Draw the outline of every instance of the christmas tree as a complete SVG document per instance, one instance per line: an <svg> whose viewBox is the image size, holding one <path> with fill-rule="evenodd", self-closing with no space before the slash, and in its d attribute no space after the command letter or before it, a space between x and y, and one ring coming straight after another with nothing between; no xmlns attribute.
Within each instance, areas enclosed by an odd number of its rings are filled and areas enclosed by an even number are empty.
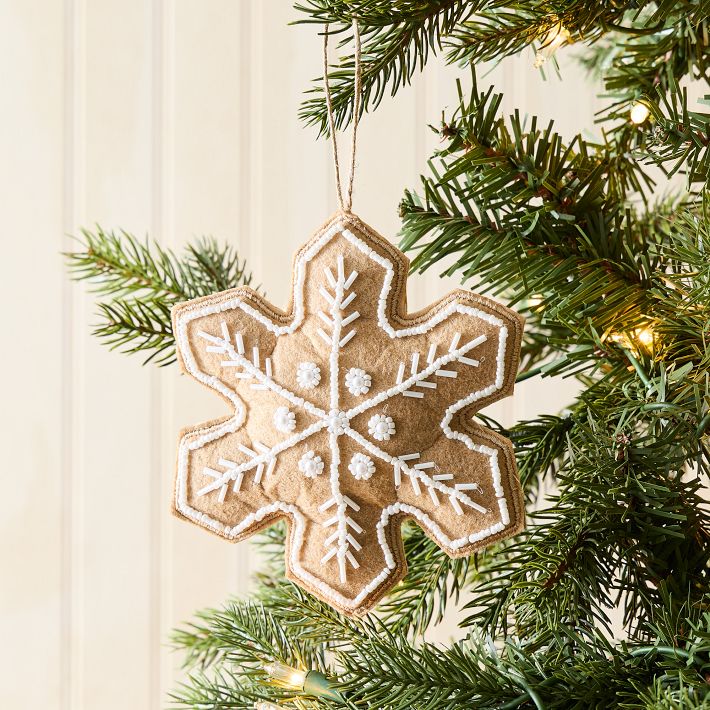
<svg viewBox="0 0 710 710"><path fill-rule="evenodd" d="M710 2L699 0L668 2L535 2L436 0L302 0L302 20L326 27L346 51L356 17L362 39L362 111L375 111L386 95L398 93L434 54L461 65L460 105L438 126L442 142L416 189L406 191L400 205L402 248L410 252L414 271L438 266L523 313L527 319L518 380L564 374L580 381L580 393L564 413L546 413L507 429L479 414L484 423L513 440L528 509L527 530L470 558L450 559L416 526L404 528L409 574L369 617L348 619L284 579L284 527L272 527L259 538L266 561L253 597L207 611L173 637L191 671L187 683L175 691L175 706L200 708L298 707L409 708L710 708L710 512L707 501L710 419L710 115L689 104L687 86L710 79ZM101 296L99 338L162 365L173 362L175 351L169 311L175 303L249 282L249 274L233 249L203 239L178 256L126 235L86 231L84 249L68 256L77 276L95 282ZM518 112L505 116L495 87L479 89L475 66L531 50L541 71L554 70L556 49L573 44L586 68L604 82L603 141L561 135ZM347 55L329 72L336 126L353 122L355 56ZM459 604L462 640L446 646L424 643L423 632ZM328 132L325 98L319 81L303 104L303 120ZM623 639L610 628L613 609L623 611ZM664 180L678 173L677 188L665 189Z"/></svg>

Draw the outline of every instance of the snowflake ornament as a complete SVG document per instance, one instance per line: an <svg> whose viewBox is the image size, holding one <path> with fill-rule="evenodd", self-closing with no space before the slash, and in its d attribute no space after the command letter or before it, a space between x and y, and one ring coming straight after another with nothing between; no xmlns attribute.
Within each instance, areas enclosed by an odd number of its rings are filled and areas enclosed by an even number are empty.
<svg viewBox="0 0 710 710"><path fill-rule="evenodd" d="M234 412L229 418L187 429L180 440L174 504L177 514L230 540L241 540L284 517L290 524L285 565L288 577L345 614L360 615L370 609L406 572L400 527L410 517L450 556L463 556L522 529L523 507L511 442L474 422L472 415L479 409L513 392L523 321L516 313L489 299L458 289L426 310L408 315L406 305L407 257L352 214L338 213L296 254L291 309L283 313L246 286L180 304L172 312L179 360L185 372L226 399Z"/></svg>

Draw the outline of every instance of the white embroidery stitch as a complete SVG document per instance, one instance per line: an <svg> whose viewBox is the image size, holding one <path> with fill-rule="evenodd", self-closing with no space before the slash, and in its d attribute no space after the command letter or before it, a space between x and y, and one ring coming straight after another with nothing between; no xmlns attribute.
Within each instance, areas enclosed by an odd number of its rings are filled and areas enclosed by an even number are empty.
<svg viewBox="0 0 710 710"><path fill-rule="evenodd" d="M296 427L296 422L295 413L290 411L287 407L281 406L276 409L273 418L273 423L277 430L284 433L288 433L294 431Z"/></svg>
<svg viewBox="0 0 710 710"><path fill-rule="evenodd" d="M345 383L348 390L352 395L360 395L367 394L371 386L371 377L367 372L360 368L351 368L347 373L345 379Z"/></svg>
<svg viewBox="0 0 710 710"><path fill-rule="evenodd" d="M392 515L404 512L428 526L440 544L454 549L495 534L508 524L509 518L497 461L498 451L474 443L467 435L452 431L449 426L453 415L463 407L501 388L505 373L504 364L507 330L501 320L475 308L452 302L424 323L408 328L395 329L388 320L386 308L394 273L391 262L378 254L339 223L335 223L298 258L294 283L293 318L289 325L277 325L239 297L182 314L176 328L177 341L187 370L197 379L220 392L234 404L235 416L226 422L185 436L181 441L178 460L178 482L176 488L176 507L186 516L229 537L235 537L255 522L273 514L288 515L294 522L291 550L291 567L296 575L316 588L327 598L346 608L354 608L386 579L395 565L385 534L386 523ZM485 454L491 460L491 471L501 516L500 522L473 535L455 540L449 539L427 515L415 507L397 503L384 510L376 533L388 565L352 598L346 597L303 568L299 561L305 522L303 515L296 506L278 501L257 510L232 529L187 504L188 453L237 429L244 423L245 409L236 393L218 378L202 372L197 365L187 335L187 324L198 317L239 308L277 336L294 332L304 319L303 290L307 263L339 232L357 248L386 270L377 312L379 326L392 338L426 333L454 313L471 315L496 326L500 333L495 383L458 401L446 410L441 426L446 437L461 440L469 449ZM333 410L328 414L275 383L271 375L269 358L265 361L266 376L261 372L259 348L252 348L253 362L239 364L256 382L250 385L256 389L269 389L321 419L306 430L282 443L284 450L326 426L337 436L343 428L343 423L353 417L362 406L339 415L338 425L333 424ZM227 352L234 361L234 347L226 347L230 335L223 332L223 337L207 336L220 342L217 350L208 345L208 352ZM267 453L254 457L255 463L240 464L242 471L257 466L267 459ZM364 411L394 395L388 390L383 398L362 403ZM337 342L340 348L355 334L352 330ZM417 377L402 382L406 387L419 386ZM339 304L344 308L355 297L352 292ZM342 285L348 289L357 273L353 272ZM378 457L391 463L396 459L380 451ZM414 477L408 467L405 472L413 482L427 476ZM211 490L220 490L224 483L220 478ZM270 455L278 454L279 444L268 451ZM346 558L355 567L352 560L338 551L337 556ZM353 438L353 432L349 427L346 433Z"/></svg>
<svg viewBox="0 0 710 710"><path fill-rule="evenodd" d="M368 480L375 473L375 464L369 456L357 452L351 459L348 468L354 477L358 480Z"/></svg>
<svg viewBox="0 0 710 710"><path fill-rule="evenodd" d="M314 389L320 383L321 377L320 369L314 362L302 362L298 365L296 377L298 385L304 389Z"/></svg>
<svg viewBox="0 0 710 710"><path fill-rule="evenodd" d="M347 513L349 507L355 511L359 510L357 503L341 493L339 476L340 454L338 439L343 434L349 423L347 415L339 409L340 398L339 389L339 362L340 350L354 337L356 330L352 329L343 336L343 329L359 317L359 312L355 311L344 317L345 310L355 297L354 291L346 295L358 276L357 271L352 271L346 278L344 258L342 254L337 255L337 280L329 268L325 268L325 277L335 293L331 293L323 286L318 290L330 305L329 316L322 311L318 312L319 317L332 329L329 337L321 327L317 332L329 346L330 384L329 441L331 452L330 480L332 497L319 507L322 512L335 505L335 515L323 524L325 528L336 524L336 531L327 538L324 544L327 550L322 559L322 565L334 557L337 561L341 583L347 582L347 561L356 569L360 566L349 547L359 547L349 529L360 533L364 532Z"/></svg>
<svg viewBox="0 0 710 710"><path fill-rule="evenodd" d="M379 414L375 414L368 420L368 428L370 435L379 441L384 441L388 440L396 433L396 429L394 421L390 416Z"/></svg>
<svg viewBox="0 0 710 710"><path fill-rule="evenodd" d="M309 450L300 458L298 465L300 471L308 478L314 478L322 473L324 469L324 464L320 456L316 455L313 450Z"/></svg>

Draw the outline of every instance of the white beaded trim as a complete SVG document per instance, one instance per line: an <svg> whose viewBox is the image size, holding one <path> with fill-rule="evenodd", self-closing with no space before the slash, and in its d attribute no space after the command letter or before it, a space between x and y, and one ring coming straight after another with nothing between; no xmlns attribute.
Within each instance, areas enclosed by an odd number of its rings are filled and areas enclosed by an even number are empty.
<svg viewBox="0 0 710 710"><path fill-rule="evenodd" d="M443 547L454 549L499 533L510 522L507 505L502 486L497 451L482 445L477 445L465 434L451 430L449 424L457 411L501 388L504 380L507 329L502 320L481 310L452 301L423 324L395 330L386 316L387 301L394 277L393 264L360 240L338 220L297 259L293 289L293 318L287 326L277 325L239 297L181 313L176 324L176 340L186 368L195 378L219 392L234 405L235 415L225 422L184 436L179 446L176 494L176 507L183 515L228 537L237 537L250 526L266 517L278 514L290 517L294 526L291 545L290 566L295 575L319 590L323 596L342 608L354 609L385 581L397 564L387 543L386 526L392 516L401 513L413 517L429 529ZM277 336L295 332L304 320L303 293L307 264L339 232L370 259L384 267L385 276L377 307L378 325L392 338L427 333L454 313L472 315L499 328L499 345L496 361L496 383L460 400L446 410L441 427L446 436L463 442L470 449L490 457L492 476L501 518L500 522L475 534L455 540L450 539L426 513L413 506L397 503L384 509L377 527L377 536L387 566L355 596L349 599L303 568L299 559L306 519L296 506L278 501L259 509L232 528L191 507L187 502L188 454L192 451L239 429L244 424L245 408L235 391L218 378L198 369L187 334L187 326L194 319L239 308ZM326 427L332 428L333 406L330 415L272 381L270 372L263 376L258 353L255 349L252 367L240 362L245 371L258 381L254 385L262 385L320 418L314 424L235 469L245 471L272 460L281 452ZM476 506L458 487L451 489L406 464L403 457L395 458L377 449L377 456L407 475L414 486L417 480L436 491L440 485L457 500L463 497ZM345 517L345 531L338 530L338 558L342 579L345 560L358 567L351 555L341 554L341 538L352 538L347 527L357 524L346 514L347 508L357 504L339 494L323 505L338 504L338 519ZM457 360L475 345L455 349L456 357L435 359L436 369L428 373L427 369L397 383L402 393L414 385L419 386L433 373L440 376L441 365ZM336 478L339 453L336 433L330 432L331 449L336 451L331 464L331 482ZM341 415L348 420L357 413L377 405L376 397ZM358 273L353 271L346 281L334 284L343 289L350 288ZM354 328L337 341L340 348L356 334ZM354 297L353 292L340 302L341 309L348 305ZM355 440L362 437L349 427L344 432ZM210 490L221 489L224 484L220 477ZM333 384L333 368L331 368L331 403ZM378 448L364 440L369 450Z"/></svg>

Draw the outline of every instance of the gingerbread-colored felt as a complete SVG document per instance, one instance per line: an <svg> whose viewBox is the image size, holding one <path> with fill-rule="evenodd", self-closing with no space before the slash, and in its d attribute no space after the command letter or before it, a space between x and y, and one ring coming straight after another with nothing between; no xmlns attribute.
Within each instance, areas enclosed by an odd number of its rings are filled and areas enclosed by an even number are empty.
<svg viewBox="0 0 710 710"><path fill-rule="evenodd" d="M425 310L409 314L406 309L407 257L352 214L336 213L295 255L291 305L285 313L245 286L180 304L173 309L173 324L182 370L227 399L234 416L183 430L179 446L174 506L177 514L235 542L284 517L290 523L285 565L289 578L347 615L364 615L406 572L400 524L412 517L448 555L459 557L521 530L524 512L511 442L471 421L476 410L512 393L524 320L515 312L487 298L458 289Z"/></svg>

